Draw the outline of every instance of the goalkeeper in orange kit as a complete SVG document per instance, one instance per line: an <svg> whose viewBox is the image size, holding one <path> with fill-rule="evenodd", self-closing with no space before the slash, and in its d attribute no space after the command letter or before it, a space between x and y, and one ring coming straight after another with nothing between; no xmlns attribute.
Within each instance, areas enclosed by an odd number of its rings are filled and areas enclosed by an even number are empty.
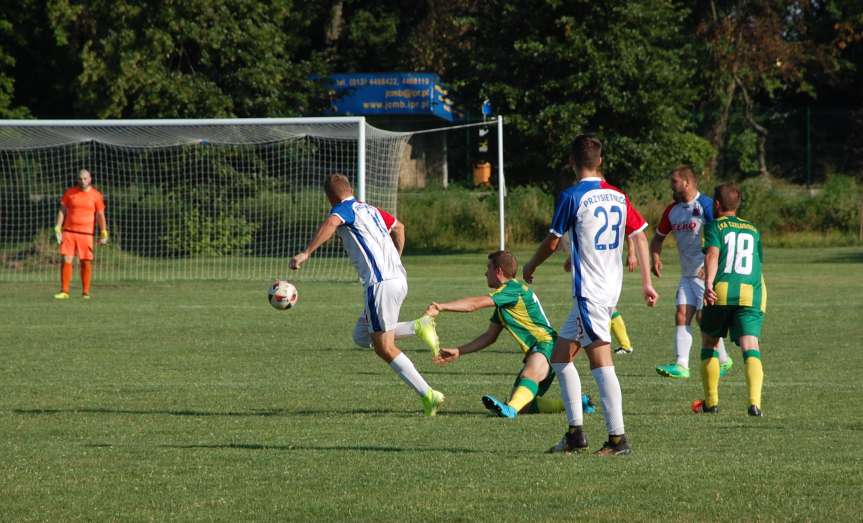
<svg viewBox="0 0 863 523"><path fill-rule="evenodd" d="M81 169L78 175L78 183L65 191L61 199L54 230L62 258L61 271L61 291L54 295L54 299L68 299L73 269L72 264L73 258L77 256L79 260L84 300L90 298L90 287L92 276L93 246L96 221L99 228L99 244L106 244L108 240L108 231L104 212L105 208L103 196L92 184L92 174L86 169Z"/></svg>

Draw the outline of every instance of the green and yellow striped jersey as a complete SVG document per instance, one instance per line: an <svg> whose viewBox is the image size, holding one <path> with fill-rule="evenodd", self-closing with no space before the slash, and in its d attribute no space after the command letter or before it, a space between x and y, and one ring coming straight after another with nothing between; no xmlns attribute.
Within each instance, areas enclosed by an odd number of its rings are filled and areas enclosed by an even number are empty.
<svg viewBox="0 0 863 523"><path fill-rule="evenodd" d="M534 346L548 344L553 345L557 337L557 333L551 326L536 295L527 285L515 279L511 279L489 294L495 305L495 311L490 320L503 326L513 337L524 352L530 351Z"/></svg>
<svg viewBox="0 0 863 523"><path fill-rule="evenodd" d="M709 247L719 248L719 257L717 273L714 282L714 290L717 295L717 305L734 305L751 307L766 311L767 297L767 288L763 278L762 269L763 250L760 234L752 223L734 216L722 216L706 225L704 232L704 251Z"/></svg>

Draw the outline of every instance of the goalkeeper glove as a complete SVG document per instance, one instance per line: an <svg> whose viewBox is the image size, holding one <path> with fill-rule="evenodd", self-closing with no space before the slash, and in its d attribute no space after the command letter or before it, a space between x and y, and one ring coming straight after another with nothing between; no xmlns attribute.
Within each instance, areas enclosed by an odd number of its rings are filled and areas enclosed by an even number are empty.
<svg viewBox="0 0 863 523"><path fill-rule="evenodd" d="M100 231L100 239L104 241L105 242L107 242L109 235L108 231L104 229L103 229L101 230Z"/></svg>
<svg viewBox="0 0 863 523"><path fill-rule="evenodd" d="M62 227L59 225L55 225L54 229L55 238L58 244L62 244Z"/></svg>

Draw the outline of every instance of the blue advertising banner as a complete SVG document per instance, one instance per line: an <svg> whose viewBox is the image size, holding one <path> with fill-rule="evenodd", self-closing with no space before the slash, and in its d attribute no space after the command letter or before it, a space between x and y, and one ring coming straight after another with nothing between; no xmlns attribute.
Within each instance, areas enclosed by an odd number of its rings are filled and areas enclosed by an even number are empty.
<svg viewBox="0 0 863 523"><path fill-rule="evenodd" d="M430 73L355 73L353 74L335 74L330 77L330 84L333 97L331 113L336 115L357 116L384 115L401 115L434 116L452 122L461 119L461 115L456 112L445 88L442 84L438 75Z"/></svg>

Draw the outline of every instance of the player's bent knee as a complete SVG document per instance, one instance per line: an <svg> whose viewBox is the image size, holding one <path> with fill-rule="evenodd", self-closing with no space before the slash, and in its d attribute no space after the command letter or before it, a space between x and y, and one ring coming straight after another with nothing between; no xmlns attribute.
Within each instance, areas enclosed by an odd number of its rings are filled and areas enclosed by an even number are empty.
<svg viewBox="0 0 863 523"><path fill-rule="evenodd" d="M391 362L401 354L401 351L391 342L387 342L386 338L381 338L373 337L373 348L375 353L383 360L387 363Z"/></svg>
<svg viewBox="0 0 863 523"><path fill-rule="evenodd" d="M522 377L538 382L542 381L548 374L550 366L548 362L544 356L540 354L535 354L529 357L521 373Z"/></svg>

